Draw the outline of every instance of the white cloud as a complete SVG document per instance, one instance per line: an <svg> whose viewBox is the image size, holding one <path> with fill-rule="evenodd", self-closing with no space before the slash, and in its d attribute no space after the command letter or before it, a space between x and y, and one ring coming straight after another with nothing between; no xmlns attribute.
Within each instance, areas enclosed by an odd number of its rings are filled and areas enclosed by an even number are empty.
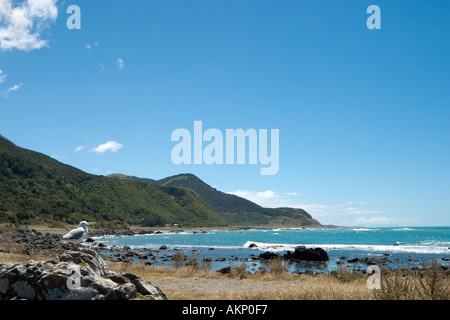
<svg viewBox="0 0 450 320"><path fill-rule="evenodd" d="M9 94L18 90L22 87L23 83L19 83L21 84L15 85L13 86L4 91L5 96L8 96Z"/></svg>
<svg viewBox="0 0 450 320"><path fill-rule="evenodd" d="M123 145L117 142L113 141L108 141L107 143L101 144L94 149L93 151L97 153L103 153L107 151L110 151L114 153L124 147Z"/></svg>
<svg viewBox="0 0 450 320"><path fill-rule="evenodd" d="M271 190L261 191L238 190L229 192L227 192L247 199L264 207L270 208L287 207L304 209L314 217L317 218L326 218L340 216L356 215L379 214L384 212L367 208L368 203L361 201L349 201L341 203L331 204L321 204L300 202L289 197L301 195L300 193L292 192L282 194Z"/></svg>
<svg viewBox="0 0 450 320"><path fill-rule="evenodd" d="M4 82L7 76L8 75L3 74L3 72L4 71L0 70L0 84Z"/></svg>
<svg viewBox="0 0 450 320"><path fill-rule="evenodd" d="M85 149L87 147L85 146L80 146L76 147L74 151L77 152L79 152Z"/></svg>
<svg viewBox="0 0 450 320"><path fill-rule="evenodd" d="M117 59L116 63L120 70L121 68L121 71L124 67L124 60L120 58L118 59Z"/></svg>
<svg viewBox="0 0 450 320"><path fill-rule="evenodd" d="M5 50L12 50L14 49L28 51L42 48L47 46L48 41L41 38L41 32L51 26L49 25L57 19L58 11L56 4L57 0L28 0L24 1L6 0L0 0L0 49Z"/></svg>
<svg viewBox="0 0 450 320"><path fill-rule="evenodd" d="M285 206L284 204L289 201L271 190L261 191L238 190L232 191L227 193L234 195L247 199L260 205L264 207L280 207Z"/></svg>
<svg viewBox="0 0 450 320"><path fill-rule="evenodd" d="M89 43L85 45L86 50L87 50L89 53L91 49L97 48L99 47L99 43L98 41L94 41L91 43Z"/></svg>

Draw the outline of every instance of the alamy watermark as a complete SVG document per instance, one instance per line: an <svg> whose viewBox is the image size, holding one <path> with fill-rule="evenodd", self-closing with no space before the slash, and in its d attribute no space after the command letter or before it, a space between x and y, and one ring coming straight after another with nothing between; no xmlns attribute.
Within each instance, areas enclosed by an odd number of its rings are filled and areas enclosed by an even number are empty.
<svg viewBox="0 0 450 320"><path fill-rule="evenodd" d="M367 273L369 276L366 283L367 288L372 290L375 289L381 289L381 271L379 266L376 265L372 265L367 268Z"/></svg>
<svg viewBox="0 0 450 320"><path fill-rule="evenodd" d="M81 287L81 273L80 266L76 265L70 265L68 269L71 273L71 274L67 279L66 284L69 290L70 289L76 289L80 287Z"/></svg>
<svg viewBox="0 0 450 320"><path fill-rule="evenodd" d="M251 128L245 131L242 129L226 129L224 134L218 129L211 128L203 132L203 121L194 121L193 135L189 130L182 128L177 129L172 132L171 141L175 141L179 142L173 148L171 154L171 159L174 164L228 164L246 164L246 158L248 158L248 164L254 165L258 163L266 167L260 168L260 175L274 175L278 173L279 167L279 129L270 129L270 146L268 139L268 129L262 129L256 130Z"/></svg>
<svg viewBox="0 0 450 320"><path fill-rule="evenodd" d="M71 15L67 18L66 25L69 30L71 30L75 29L80 30L81 28L81 10L79 6L75 5L71 5L67 8L66 13Z"/></svg>
<svg viewBox="0 0 450 320"><path fill-rule="evenodd" d="M66 25L69 30L75 30L73 29L81 30L81 8L77 5L71 5L67 7L66 13L71 15L67 18ZM367 19L366 24L367 28L371 30L376 29L381 29L381 10L379 6L375 5L371 5L367 8L366 13L371 15Z"/></svg>

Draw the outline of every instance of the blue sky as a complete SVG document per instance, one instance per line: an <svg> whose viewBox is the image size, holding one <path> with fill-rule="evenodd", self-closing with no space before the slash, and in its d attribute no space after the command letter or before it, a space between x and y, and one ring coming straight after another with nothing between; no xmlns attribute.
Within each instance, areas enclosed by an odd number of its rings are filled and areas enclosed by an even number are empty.
<svg viewBox="0 0 450 320"><path fill-rule="evenodd" d="M448 54L450 50L450 3L446 1L309 1L165 0L155 1L3 0L0 8L0 133L20 146L38 151L93 174L120 173L157 179L188 171L222 191L238 194L265 206L290 206L304 208L322 223L344 225L450 225L450 125L450 60ZM205 129L279 129L279 170L276 175L260 176L261 165L174 165L171 160L171 150L177 144L170 139L174 129L184 128L192 132L195 120L201 120ZM368 30L366 8L373 3L381 8L381 30ZM81 30L69 30L66 25L68 5L77 4L81 10Z"/></svg>

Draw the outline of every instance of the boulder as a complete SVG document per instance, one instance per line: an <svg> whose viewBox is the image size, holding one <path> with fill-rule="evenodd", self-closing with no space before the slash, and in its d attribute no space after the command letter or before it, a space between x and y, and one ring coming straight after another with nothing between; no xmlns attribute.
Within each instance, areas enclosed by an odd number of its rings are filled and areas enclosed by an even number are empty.
<svg viewBox="0 0 450 320"><path fill-rule="evenodd" d="M117 273L111 270L101 257L93 250L85 248L80 248L72 251L67 251L56 258L52 260L36 262L32 260L21 263L0 263L0 299L5 300L15 299L40 300L127 300L136 298L138 293L146 298L154 300L167 300L166 296L160 289L145 281L135 276Z"/></svg>
<svg viewBox="0 0 450 320"><path fill-rule="evenodd" d="M393 262L392 261L385 257L384 258L372 257L364 257L359 261L362 263L369 265L383 265L389 263Z"/></svg>
<svg viewBox="0 0 450 320"><path fill-rule="evenodd" d="M223 274L227 274L231 273L231 268L229 265L228 267L222 268L216 271L217 272Z"/></svg>
<svg viewBox="0 0 450 320"><path fill-rule="evenodd" d="M267 251L262 253L257 257L261 260L269 260L274 259L280 257L280 255L279 254Z"/></svg>
<svg viewBox="0 0 450 320"><path fill-rule="evenodd" d="M321 248L310 248L308 249L303 246L298 246L300 247L296 247L294 252L292 252L288 251L284 256L285 259L296 262L299 261L328 261L329 259L328 254Z"/></svg>

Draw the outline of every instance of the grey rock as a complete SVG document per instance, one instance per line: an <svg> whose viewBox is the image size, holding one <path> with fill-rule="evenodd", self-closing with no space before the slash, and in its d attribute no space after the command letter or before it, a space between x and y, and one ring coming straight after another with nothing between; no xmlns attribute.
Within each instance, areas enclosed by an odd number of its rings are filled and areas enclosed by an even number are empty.
<svg viewBox="0 0 450 320"><path fill-rule="evenodd" d="M123 275L112 271L100 256L93 250L85 248L65 252L56 259L37 262L32 260L22 263L0 263L0 300L7 300L13 299L42 300L127 300L136 298L138 293L152 300L166 300L167 298L161 290L150 283L136 276Z"/></svg>

